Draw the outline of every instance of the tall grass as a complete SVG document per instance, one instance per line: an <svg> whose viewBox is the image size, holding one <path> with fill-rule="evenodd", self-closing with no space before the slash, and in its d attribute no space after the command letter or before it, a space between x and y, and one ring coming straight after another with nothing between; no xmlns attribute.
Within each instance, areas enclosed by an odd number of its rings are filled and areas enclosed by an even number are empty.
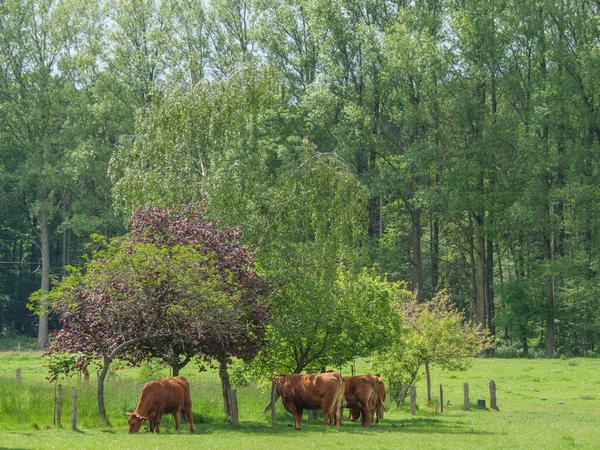
<svg viewBox="0 0 600 450"><path fill-rule="evenodd" d="M98 425L95 373L88 381L76 378L62 381L64 391L62 429L53 425L53 402L56 385L45 380L45 371L39 353L0 353L0 448L28 448L135 449L139 448L294 449L311 449L322 446L351 449L450 448L514 449L595 448L600 424L600 361L591 359L545 360L476 359L472 368L465 372L432 371L434 402L427 404L424 380L418 383L417 413L413 417L406 406L396 409L394 399L388 399L388 410L383 421L368 429L346 420L339 431L330 427L322 429L319 422L303 418L303 430L294 433L291 418L278 401L276 426L270 425L270 415L260 413L269 400L269 393L253 386L238 389L240 425L232 426L224 415L219 380L216 371L200 372L190 365L181 373L190 380L197 435L189 435L186 423L182 423L182 432L175 434L172 416L166 416L161 425L161 435L155 436L143 431L135 435L128 435L124 412L134 410L147 374L137 368L114 372L107 378L105 399L110 426ZM497 383L499 412L475 407L477 398L485 399L489 408L489 379ZM72 386L78 390L78 432L69 429ZM470 412L463 409L463 384L469 382L472 406ZM435 412L440 383L444 389L445 406L443 414ZM16 367L22 367L22 381L17 383L15 377ZM168 376L168 370L152 372L155 377ZM368 364L362 360L357 371L365 372ZM349 368L343 368L343 374L349 374Z"/></svg>
<svg viewBox="0 0 600 450"><path fill-rule="evenodd" d="M38 349L37 339L29 337L19 335L9 336L2 336L0 339L0 351L33 351Z"/></svg>

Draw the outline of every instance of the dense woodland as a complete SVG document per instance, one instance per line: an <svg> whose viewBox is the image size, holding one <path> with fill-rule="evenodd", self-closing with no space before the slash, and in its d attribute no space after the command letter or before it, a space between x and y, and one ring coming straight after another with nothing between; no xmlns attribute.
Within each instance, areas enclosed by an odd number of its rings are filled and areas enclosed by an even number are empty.
<svg viewBox="0 0 600 450"><path fill-rule="evenodd" d="M443 291L470 320L494 333L498 349L512 347L525 354L597 356L600 336L600 177L600 4L589 0L168 0L1 0L0 11L0 332L38 336L45 346L47 329L59 327L52 316L38 319L27 307L31 293L64 277L66 265L81 265L90 251L91 233L112 237L126 233L128 219L138 206L165 206L204 199L211 219L243 229L245 243L256 252L256 267L270 278L289 285L288 297L304 301L305 317L320 318L319 299L329 299L332 284L349 298L361 288L343 267L364 268L391 281L403 281L420 303Z"/></svg>

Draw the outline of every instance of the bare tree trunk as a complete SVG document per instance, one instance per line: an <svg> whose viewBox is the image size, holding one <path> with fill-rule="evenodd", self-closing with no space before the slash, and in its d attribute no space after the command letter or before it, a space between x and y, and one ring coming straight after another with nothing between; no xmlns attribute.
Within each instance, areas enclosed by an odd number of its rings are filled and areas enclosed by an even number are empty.
<svg viewBox="0 0 600 450"><path fill-rule="evenodd" d="M475 234L476 242L475 247L477 258L476 283L476 301L475 306L476 322L482 330L486 328L485 285L485 239L483 233L483 219L476 214L473 214L475 225Z"/></svg>
<svg viewBox="0 0 600 450"><path fill-rule="evenodd" d="M44 350L48 345L48 321L47 304L44 298L49 289L49 275L50 271L49 262L50 248L48 216L48 212L44 204L46 200L46 190L44 185L40 189L40 201L39 224L41 233L42 249L42 269L41 292L41 307L42 313L39 318L38 339L38 346Z"/></svg>
<svg viewBox="0 0 600 450"><path fill-rule="evenodd" d="M486 305L486 321L488 329L492 335L495 335L494 317L495 311L494 303L493 280L493 270L494 266L493 257L493 241L490 239L486 239L486 268L485 266L486 273L486 287L485 291Z"/></svg>
<svg viewBox="0 0 600 450"><path fill-rule="evenodd" d="M99 421L103 423L108 423L106 416L106 412L104 400L104 385L105 379L109 369L112 360L105 357L103 362L103 366L98 374L98 378L97 383L98 383L97 392L97 396L99 416Z"/></svg>
<svg viewBox="0 0 600 450"><path fill-rule="evenodd" d="M173 359L169 365L170 365L172 372L172 376L174 377L179 375L181 369L183 368L190 362L191 358L189 355L186 355L183 361L179 362L179 357L182 355L177 355L177 357Z"/></svg>
<svg viewBox="0 0 600 450"><path fill-rule="evenodd" d="M426 375L426 379L427 397L427 402L431 404L431 384L430 371L428 363L425 364Z"/></svg>
<svg viewBox="0 0 600 450"><path fill-rule="evenodd" d="M229 391L231 388L230 381L228 373L228 365L227 358L223 356L224 357L219 357L219 375L221 382L222 392L224 403L224 411L227 416L231 416L231 408L229 402Z"/></svg>
<svg viewBox="0 0 600 450"><path fill-rule="evenodd" d="M473 218L471 214L469 214L468 240L469 246L470 281L471 281L471 291L473 306L475 306L477 301L477 291L476 270L475 249L473 241L474 231L473 222ZM468 320L472 320L469 314L467 317Z"/></svg>
<svg viewBox="0 0 600 450"><path fill-rule="evenodd" d="M553 278L550 274L545 277L545 285L546 308L547 312L546 317L546 339L545 356L551 358L554 354L555 326L554 281ZM545 260L549 262L552 257L551 252L551 240L545 236Z"/></svg>
<svg viewBox="0 0 600 450"><path fill-rule="evenodd" d="M436 219L431 218L431 274L432 294L432 298L436 295L438 290L439 276L439 222L436 216Z"/></svg>
<svg viewBox="0 0 600 450"><path fill-rule="evenodd" d="M412 246L413 256L414 278L413 292L418 303L424 302L425 298L423 286L423 275L422 256L421 241L422 235L421 214L422 210L419 208L410 209L411 214L412 232Z"/></svg>

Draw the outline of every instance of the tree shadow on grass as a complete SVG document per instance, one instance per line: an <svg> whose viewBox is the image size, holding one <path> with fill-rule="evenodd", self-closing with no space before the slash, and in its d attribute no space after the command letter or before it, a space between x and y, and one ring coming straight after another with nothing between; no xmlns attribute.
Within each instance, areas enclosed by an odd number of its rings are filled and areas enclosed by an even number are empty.
<svg viewBox="0 0 600 450"><path fill-rule="evenodd" d="M385 422L379 425L385 432L402 433L427 434L435 433L437 434L460 435L492 435L497 434L492 431L479 430L475 430L469 422L460 420L453 421L443 420L436 418L425 417L421 418L413 418L409 420L394 420Z"/></svg>
<svg viewBox="0 0 600 450"><path fill-rule="evenodd" d="M371 427L365 428L358 424L343 424L339 430L332 426L322 427L319 422L303 421L301 431L293 431L293 423L277 422L275 426L261 422L243 422L238 425L223 423L206 423L196 427L196 434L207 434L230 432L286 436L284 435L295 436L301 433L326 433L335 432L353 435L368 435L386 433L404 434L408 433L417 434L475 435L495 435L493 431L477 430L473 429L471 424L465 421L445 421L440 419L424 417L426 418L413 418L409 420L386 420L379 424L375 424Z"/></svg>

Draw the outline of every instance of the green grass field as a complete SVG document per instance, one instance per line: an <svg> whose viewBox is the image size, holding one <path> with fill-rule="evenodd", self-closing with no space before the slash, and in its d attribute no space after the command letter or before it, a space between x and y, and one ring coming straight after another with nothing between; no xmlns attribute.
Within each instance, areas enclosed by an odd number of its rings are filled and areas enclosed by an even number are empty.
<svg viewBox="0 0 600 450"><path fill-rule="evenodd" d="M417 384L417 413L413 417L406 406L397 409L390 398L384 421L368 429L346 420L340 430L330 427L323 429L318 422L304 418L302 431L293 431L291 417L278 402L277 424L270 425L270 415L260 413L269 400L269 394L256 387L238 388L240 425L234 426L228 423L223 413L217 373L211 371L200 373L193 367L184 368L182 374L190 380L197 434L190 435L185 421L179 434L174 433L172 416L163 417L160 435L152 435L145 429L135 435L128 435L125 413L135 408L143 382L139 368L116 372L107 379L105 399L111 426L98 426L95 375L88 381L75 378L62 381L64 393L62 427L53 425L53 401L56 385L46 382L41 354L33 352L2 352L0 356L0 449L145 449L149 448L208 449L307 449L322 448L367 449L463 449L519 449L600 448L600 360L584 359L559 360L531 359L477 359L467 372L432 371L434 402L428 406L424 380ZM485 399L489 408L489 379L496 381L499 412L476 407L477 398ZM78 430L70 430L71 393L74 386L78 391ZM444 389L444 399L450 401L442 414L435 412L440 383ZM463 384L469 382L472 409L466 412L463 407ZM21 382L15 381L17 367L23 372ZM343 374L348 375L350 370L342 369ZM160 376L168 376L165 370Z"/></svg>

